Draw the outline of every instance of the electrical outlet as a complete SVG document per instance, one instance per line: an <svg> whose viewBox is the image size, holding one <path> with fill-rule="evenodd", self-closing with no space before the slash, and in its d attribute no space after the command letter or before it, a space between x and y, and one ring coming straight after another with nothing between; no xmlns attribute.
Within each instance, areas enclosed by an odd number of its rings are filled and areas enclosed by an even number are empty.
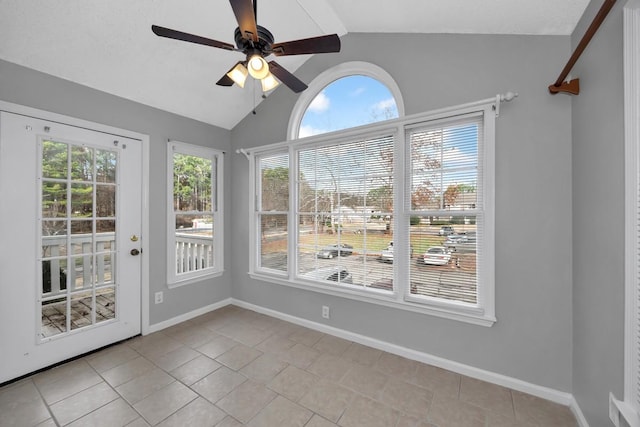
<svg viewBox="0 0 640 427"><path fill-rule="evenodd" d="M620 414L617 407L614 402L614 397L612 393L610 393L609 396L609 417L615 427L620 427Z"/></svg>
<svg viewBox="0 0 640 427"><path fill-rule="evenodd" d="M329 319L330 317L330 308L327 306L322 306L322 317L326 319Z"/></svg>
<svg viewBox="0 0 640 427"><path fill-rule="evenodd" d="M155 304L158 304L163 303L163 292L161 291L155 293Z"/></svg>

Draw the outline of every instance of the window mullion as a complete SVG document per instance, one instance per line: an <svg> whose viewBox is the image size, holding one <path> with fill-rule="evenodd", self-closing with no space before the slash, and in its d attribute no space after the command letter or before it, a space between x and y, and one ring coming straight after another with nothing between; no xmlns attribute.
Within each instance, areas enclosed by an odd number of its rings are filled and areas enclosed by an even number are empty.
<svg viewBox="0 0 640 427"><path fill-rule="evenodd" d="M288 155L290 175L289 178L289 189L288 224L288 228L289 232L288 237L288 272L290 280L298 276L298 259L299 221L298 217L299 205L299 161L296 150L292 147L289 147Z"/></svg>
<svg viewBox="0 0 640 427"><path fill-rule="evenodd" d="M394 203L393 205L394 235L395 244L394 253L394 291L395 299L402 302L409 291L409 278L407 273L410 267L410 252L408 249L410 245L408 231L409 217L406 213L404 190L405 188L403 184L406 166L405 154L406 140L406 136L402 126L398 126L393 137L394 141L393 164L393 193Z"/></svg>

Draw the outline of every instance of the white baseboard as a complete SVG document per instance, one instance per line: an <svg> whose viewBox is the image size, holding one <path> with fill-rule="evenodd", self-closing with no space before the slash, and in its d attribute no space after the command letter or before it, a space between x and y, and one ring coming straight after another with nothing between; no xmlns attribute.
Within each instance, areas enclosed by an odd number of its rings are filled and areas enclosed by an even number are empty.
<svg viewBox="0 0 640 427"><path fill-rule="evenodd" d="M231 304L299 325L384 351L435 366L467 376L495 384L545 399L569 407L575 415L580 427L589 427L587 422L577 402L572 394L545 387L500 374L478 368L400 346L323 324L300 318L232 298Z"/></svg>
<svg viewBox="0 0 640 427"><path fill-rule="evenodd" d="M233 303L231 298L226 299L218 302L192 311L158 323L149 326L147 330L144 334L145 335L164 329L194 318L207 313L218 309Z"/></svg>
<svg viewBox="0 0 640 427"><path fill-rule="evenodd" d="M535 396L569 407L575 416L580 427L590 427L573 394L560 391L464 364L426 353L414 350L334 327L290 315L233 298L229 298L216 303L150 326L148 333L159 331L231 304L292 323L387 352L441 368L477 379L495 384Z"/></svg>
<svg viewBox="0 0 640 427"><path fill-rule="evenodd" d="M571 401L569 405L570 408L575 417L578 422L579 427L589 427L589 425L583 413L574 396L572 394L571 396Z"/></svg>

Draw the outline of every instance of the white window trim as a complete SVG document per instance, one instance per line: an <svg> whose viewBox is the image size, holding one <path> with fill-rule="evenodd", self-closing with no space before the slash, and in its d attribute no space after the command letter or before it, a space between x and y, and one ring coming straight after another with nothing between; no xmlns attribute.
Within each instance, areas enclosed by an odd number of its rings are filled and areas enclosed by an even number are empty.
<svg viewBox="0 0 640 427"><path fill-rule="evenodd" d="M252 247L258 248L256 214L256 157L265 154L289 151L290 176L295 176L294 161L296 150L323 143L337 138L346 139L391 131L401 142L395 141L396 166L393 173L397 183L403 173L405 127L416 123L476 112L484 114L484 189L485 238L480 242L486 260L479 276L478 307L439 300L419 303L405 299L403 290L399 289L389 292L339 287L297 279L297 257L295 251L295 237L298 229L294 220L297 195L290 178L290 188L288 272L284 275L256 269L258 253L252 250L249 276L254 279L371 303L489 327L495 323L495 132L495 119L501 96L497 97L372 124L362 127L309 137L302 140L278 143L251 149L247 156L250 161L250 235ZM394 217L398 246L409 238L398 232L406 215L404 207L404 191L397 191ZM404 283L407 279L400 269L395 269L395 283ZM404 262L399 253L398 263ZM405 186L398 185L399 190Z"/></svg>
<svg viewBox="0 0 640 427"><path fill-rule="evenodd" d="M640 293L639 274L640 238L638 238L640 213L640 123L638 119L640 112L640 0L629 0L624 8L624 81L625 149L625 266L624 371L624 399L620 402L611 395L611 400L631 427L640 427L640 345L639 341L640 331Z"/></svg>
<svg viewBox="0 0 640 427"><path fill-rule="evenodd" d="M303 92L299 97L292 111L293 111L289 121L287 136L289 140L294 140L298 139L299 132L302 119L308 107L318 94L327 86L331 83L341 78L356 75L360 75L370 77L377 80L388 88L395 100L399 117L403 117L405 114L404 104L402 94L397 84L390 74L380 67L370 63L358 61L353 61L340 64L325 71L316 77L309 85L308 89Z"/></svg>
<svg viewBox="0 0 640 427"><path fill-rule="evenodd" d="M224 272L224 238L223 234L224 226L224 196L223 192L224 160L224 152L215 149L182 142L169 140L167 146L167 279L168 287L173 288L196 283L208 278L221 276ZM173 152L216 160L215 194L213 232L214 267L177 275L175 269L176 262L175 225L175 215L173 203Z"/></svg>

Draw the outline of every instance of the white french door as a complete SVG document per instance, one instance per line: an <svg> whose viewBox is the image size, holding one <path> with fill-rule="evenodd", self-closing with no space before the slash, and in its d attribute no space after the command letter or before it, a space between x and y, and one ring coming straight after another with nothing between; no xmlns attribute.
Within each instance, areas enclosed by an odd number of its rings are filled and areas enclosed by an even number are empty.
<svg viewBox="0 0 640 427"><path fill-rule="evenodd" d="M142 141L114 134L8 112L0 112L0 344L0 383L141 332Z"/></svg>

